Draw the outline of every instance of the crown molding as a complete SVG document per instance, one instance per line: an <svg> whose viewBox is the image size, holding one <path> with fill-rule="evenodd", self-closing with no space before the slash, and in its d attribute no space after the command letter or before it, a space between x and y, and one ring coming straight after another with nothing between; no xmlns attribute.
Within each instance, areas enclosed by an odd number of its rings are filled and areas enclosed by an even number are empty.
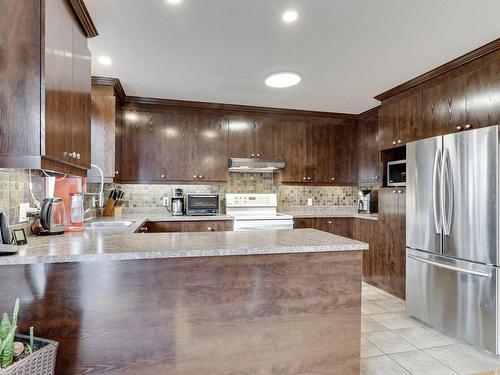
<svg viewBox="0 0 500 375"><path fill-rule="evenodd" d="M109 86L113 87L117 97L122 101L122 102L126 100L126 95L124 90L119 79L118 78L104 77L96 76L92 76L91 79L91 83L95 85L98 85Z"/></svg>
<svg viewBox="0 0 500 375"><path fill-rule="evenodd" d="M68 0L68 2L71 6L87 38L97 37L98 33L96 28L85 4L83 0Z"/></svg>

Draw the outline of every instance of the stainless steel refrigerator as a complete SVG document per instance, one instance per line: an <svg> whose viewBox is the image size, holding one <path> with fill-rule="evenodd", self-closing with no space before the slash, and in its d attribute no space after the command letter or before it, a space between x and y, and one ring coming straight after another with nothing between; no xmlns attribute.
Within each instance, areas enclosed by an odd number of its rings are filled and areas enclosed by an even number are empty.
<svg viewBox="0 0 500 375"><path fill-rule="evenodd" d="M406 307L409 314L446 333L499 355L498 283L499 275L499 212L498 208L499 184L499 125L417 141L407 144L406 241Z"/></svg>

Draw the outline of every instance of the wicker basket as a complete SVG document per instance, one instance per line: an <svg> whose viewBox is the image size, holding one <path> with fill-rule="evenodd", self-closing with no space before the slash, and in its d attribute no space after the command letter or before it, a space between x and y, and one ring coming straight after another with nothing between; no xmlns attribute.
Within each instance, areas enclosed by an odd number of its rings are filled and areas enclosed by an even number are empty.
<svg viewBox="0 0 500 375"><path fill-rule="evenodd" d="M4 369L0 369L0 375L53 375L55 370L56 357L58 344L57 342L43 339L35 338L34 341L34 346L39 347L34 353ZM16 340L17 341L25 343L29 343L29 336L15 334Z"/></svg>

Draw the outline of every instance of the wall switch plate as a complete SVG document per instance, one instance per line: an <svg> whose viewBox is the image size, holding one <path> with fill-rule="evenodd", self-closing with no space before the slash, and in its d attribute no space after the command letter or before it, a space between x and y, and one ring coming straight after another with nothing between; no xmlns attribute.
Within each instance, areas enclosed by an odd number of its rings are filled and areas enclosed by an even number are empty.
<svg viewBox="0 0 500 375"><path fill-rule="evenodd" d="M19 223L29 222L28 221L28 215L27 215L30 208L30 203L20 203L19 208Z"/></svg>
<svg viewBox="0 0 500 375"><path fill-rule="evenodd" d="M313 199L312 198L308 198L307 200L307 204L308 206L312 206L313 204Z"/></svg>

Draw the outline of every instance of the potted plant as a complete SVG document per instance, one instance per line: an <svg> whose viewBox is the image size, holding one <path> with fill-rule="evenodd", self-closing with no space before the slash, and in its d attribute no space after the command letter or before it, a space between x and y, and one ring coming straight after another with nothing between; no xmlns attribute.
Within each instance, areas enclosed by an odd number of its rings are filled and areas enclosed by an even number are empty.
<svg viewBox="0 0 500 375"><path fill-rule="evenodd" d="M54 374L58 342L34 338L33 331L33 327L31 327L29 336L16 334L17 326L17 320L19 309L19 298L16 298L11 322L7 313L4 313L0 324L0 375L7 375L29 374L38 375L50 375Z"/></svg>

